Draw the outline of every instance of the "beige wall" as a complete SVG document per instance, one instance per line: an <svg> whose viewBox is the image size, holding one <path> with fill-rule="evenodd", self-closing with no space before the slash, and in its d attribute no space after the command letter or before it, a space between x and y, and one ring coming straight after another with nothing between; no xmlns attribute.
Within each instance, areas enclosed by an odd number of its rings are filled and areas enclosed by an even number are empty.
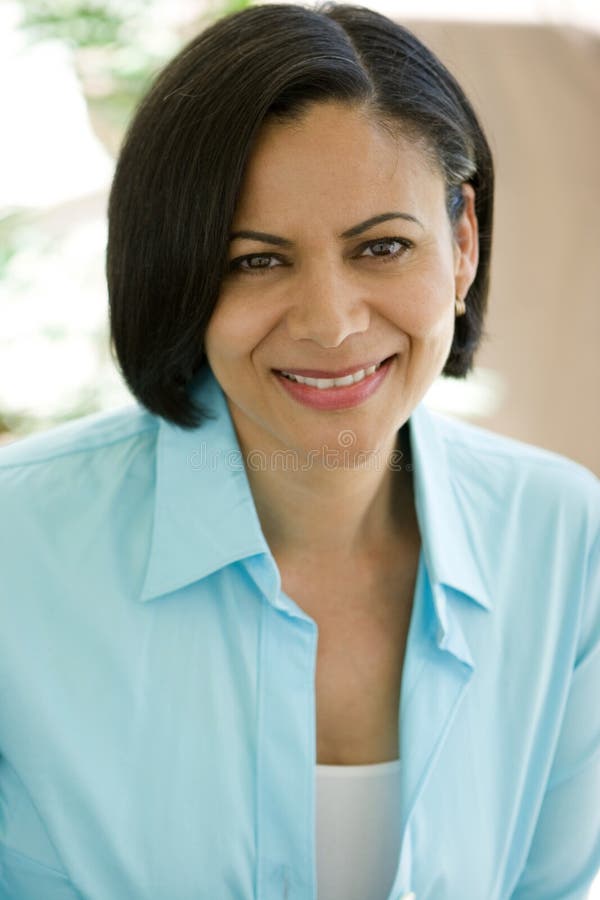
<svg viewBox="0 0 600 900"><path fill-rule="evenodd" d="M491 336L478 353L476 364L497 371L506 382L506 398L490 417L473 419L478 424L572 457L600 474L600 37L567 28L402 21L440 56L465 88L483 122L496 159L497 189L492 284L487 329Z"/></svg>

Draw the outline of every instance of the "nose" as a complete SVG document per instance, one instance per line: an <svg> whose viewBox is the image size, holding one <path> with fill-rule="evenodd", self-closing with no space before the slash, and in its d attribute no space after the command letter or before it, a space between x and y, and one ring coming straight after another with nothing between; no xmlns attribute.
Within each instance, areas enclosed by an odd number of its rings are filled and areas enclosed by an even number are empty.
<svg viewBox="0 0 600 900"><path fill-rule="evenodd" d="M363 289L333 266L323 266L306 276L302 284L297 283L294 287L294 296L286 317L287 331L292 340L310 339L324 348L335 348L351 335L369 330L370 308Z"/></svg>

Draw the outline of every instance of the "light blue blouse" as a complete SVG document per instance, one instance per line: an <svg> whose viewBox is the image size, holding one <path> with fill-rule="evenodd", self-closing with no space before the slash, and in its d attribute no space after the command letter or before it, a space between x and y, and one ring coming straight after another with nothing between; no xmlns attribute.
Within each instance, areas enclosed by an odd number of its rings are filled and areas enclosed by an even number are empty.
<svg viewBox="0 0 600 900"><path fill-rule="evenodd" d="M216 416L195 430L181 430L135 405L90 416L14 443L0 450L0 896L4 900L309 900L315 899L315 670L318 633L316 623L281 589L279 572L262 533L224 395L208 368L193 383L194 396ZM422 545L399 702L402 838L395 881L389 897L364 900L397 900L412 890L419 900L582 900L600 864L600 483L588 469L560 456L435 413L420 404L408 420Z"/></svg>

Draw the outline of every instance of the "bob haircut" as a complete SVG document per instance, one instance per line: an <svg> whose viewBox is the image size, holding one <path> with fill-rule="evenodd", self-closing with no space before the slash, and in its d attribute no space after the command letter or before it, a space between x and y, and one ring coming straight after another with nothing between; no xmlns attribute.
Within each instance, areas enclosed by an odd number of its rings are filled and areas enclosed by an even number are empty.
<svg viewBox="0 0 600 900"><path fill-rule="evenodd" d="M474 353L481 339L488 292L492 227L494 170L490 148L473 109L458 83L436 56L407 29L366 7L326 2L310 8L288 3L253 7L221 18L188 43L161 71L136 110L121 147L109 198L106 266L110 309L111 348L130 391L148 410L184 428L197 427L208 414L192 400L189 383L205 361L204 334L219 295L221 280L227 267L229 233L252 144L265 120L288 122L300 119L310 103L332 100L365 110L375 124L418 141L445 179L448 216L453 224L463 209L461 183L471 183L475 190L481 254L475 279L466 297L467 313L456 319L454 338L442 375L463 378L472 368Z"/></svg>

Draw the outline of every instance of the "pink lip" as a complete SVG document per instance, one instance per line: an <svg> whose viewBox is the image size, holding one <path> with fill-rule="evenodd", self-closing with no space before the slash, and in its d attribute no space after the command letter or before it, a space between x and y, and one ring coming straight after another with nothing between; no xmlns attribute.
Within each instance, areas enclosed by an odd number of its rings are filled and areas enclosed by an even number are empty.
<svg viewBox="0 0 600 900"><path fill-rule="evenodd" d="M324 411L346 409L356 406L364 402L375 393L387 376L395 361L395 355L382 365L371 375L354 384L345 386L337 386L324 390L298 382L294 382L275 370L275 375L283 390L295 400L305 406Z"/></svg>
<svg viewBox="0 0 600 900"><path fill-rule="evenodd" d="M321 378L340 378L368 368L374 365L377 365L383 360L379 359L378 360L364 363L342 370L332 371L310 370L287 368L283 370L273 370L279 372L283 371L293 375L298 375L302 377Z"/></svg>

